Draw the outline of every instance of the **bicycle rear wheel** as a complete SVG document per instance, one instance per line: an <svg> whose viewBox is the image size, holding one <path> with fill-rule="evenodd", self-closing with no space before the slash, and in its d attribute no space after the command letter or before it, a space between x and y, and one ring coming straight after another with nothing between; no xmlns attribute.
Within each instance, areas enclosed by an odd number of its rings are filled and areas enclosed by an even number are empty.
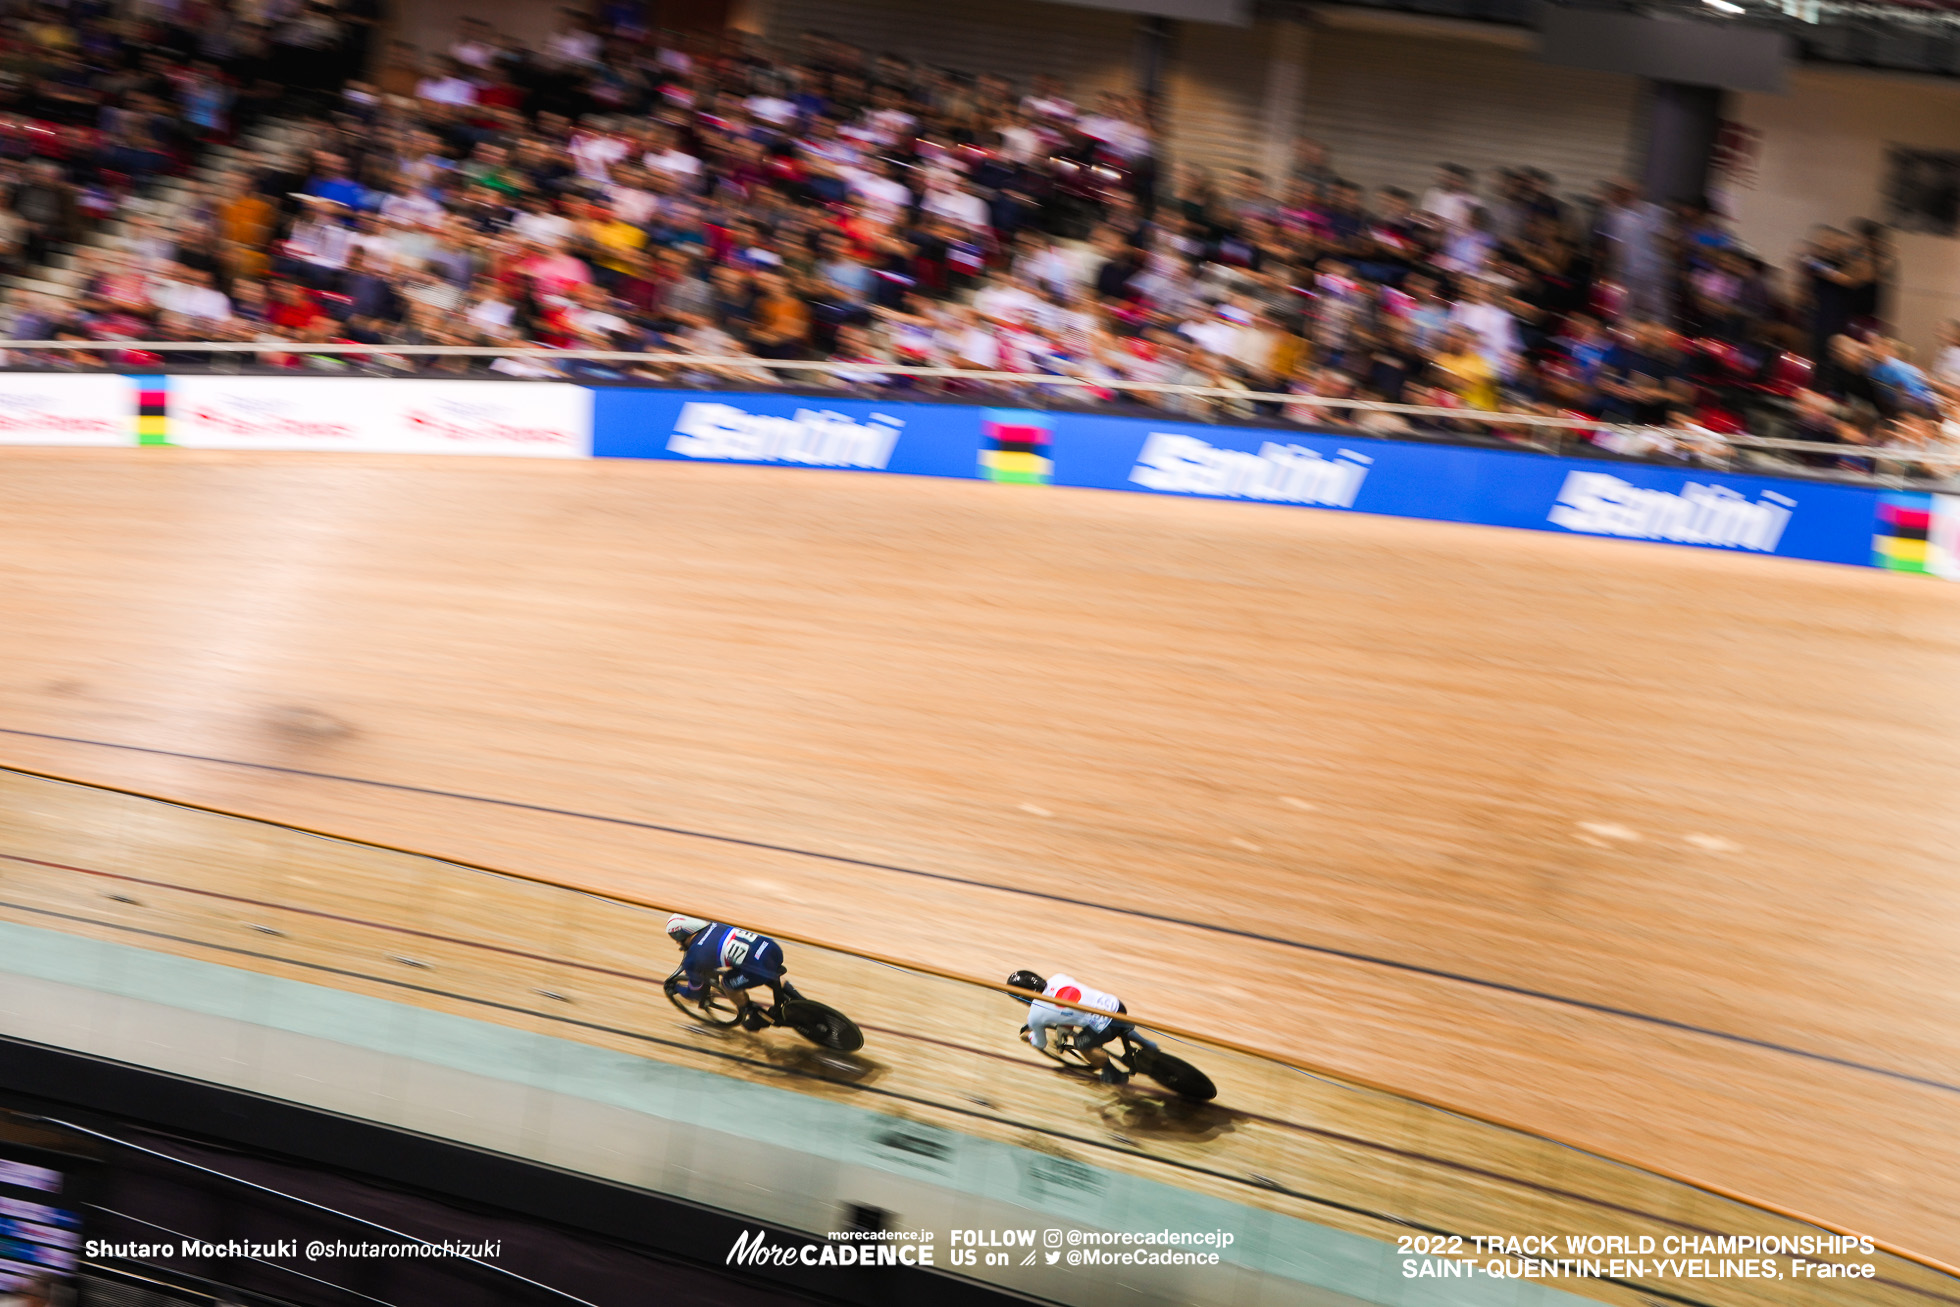
<svg viewBox="0 0 1960 1307"><path fill-rule="evenodd" d="M844 1014L826 1005L805 999L786 999L781 1008L781 1023L821 1047L841 1052L852 1052L861 1048L864 1041L862 1031Z"/></svg>
<svg viewBox="0 0 1960 1307"><path fill-rule="evenodd" d="M664 990L668 998L679 1011L696 1021L719 1028L731 1028L740 1021L742 1013L741 1005L717 985L710 983L698 997L688 997L679 992L686 979L684 971L677 971L666 980Z"/></svg>
<svg viewBox="0 0 1960 1307"><path fill-rule="evenodd" d="M1177 1096L1192 1101L1207 1102L1216 1098L1217 1088L1206 1074L1187 1062L1166 1053L1138 1048L1130 1060L1135 1071L1154 1081Z"/></svg>

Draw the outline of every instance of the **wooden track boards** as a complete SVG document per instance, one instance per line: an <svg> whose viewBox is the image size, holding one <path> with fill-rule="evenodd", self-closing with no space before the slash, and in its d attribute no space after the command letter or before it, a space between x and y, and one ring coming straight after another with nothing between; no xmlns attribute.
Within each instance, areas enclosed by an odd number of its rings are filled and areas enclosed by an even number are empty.
<svg viewBox="0 0 1960 1307"><path fill-rule="evenodd" d="M1265 1225L1270 1252L1307 1248L1247 1209L1260 1209L1394 1244L1416 1233L1457 1235L1462 1255L1487 1268L1469 1235L1492 1231L1612 1233L1631 1242L1723 1231L1801 1237L1815 1230L1562 1145L1268 1060L1157 1032L1171 1053L1198 1061L1222 1089L1214 1103L1183 1104L1143 1079L1125 1088L1102 1087L1035 1054L1013 1036L1026 1010L993 989L791 941L786 952L795 981L811 995L847 1002L868 1036L863 1050L847 1055L819 1050L790 1033L707 1029L663 999L661 981L677 954L662 932L666 911L133 796L0 770L6 852L0 854L0 920L266 973L739 1078L876 1112L886 1125L857 1142L874 1159L897 1136L911 1165L942 1129L1012 1143L1059 1161L1065 1177L1112 1170L1221 1198L1241 1209L1224 1224L1243 1233ZM1876 1281L1721 1280L1560 1278L1558 1287L1620 1307L1652 1302L1655 1289L1690 1307L1803 1307L1826 1301L1889 1307L1960 1301L1952 1279L1892 1257L1853 1254L1820 1260L1876 1266ZM281 1029L292 991L257 990L253 1020ZM254 1068L243 1058L224 1069L249 1081ZM451 1028L435 1038L469 1044ZM940 1173L970 1180L967 1166Z"/></svg>
<svg viewBox="0 0 1960 1307"><path fill-rule="evenodd" d="M1959 962L1952 947L1960 595L1919 578L1630 544L1209 502L738 467L13 451L0 478L0 726L511 800L833 855L823 858L374 786L0 734L0 759L650 897L982 975L1065 967L1166 1018L1422 1090L1792 1205L1951 1260L1960 1246ZM1095 904L1222 926L1176 925Z"/></svg>

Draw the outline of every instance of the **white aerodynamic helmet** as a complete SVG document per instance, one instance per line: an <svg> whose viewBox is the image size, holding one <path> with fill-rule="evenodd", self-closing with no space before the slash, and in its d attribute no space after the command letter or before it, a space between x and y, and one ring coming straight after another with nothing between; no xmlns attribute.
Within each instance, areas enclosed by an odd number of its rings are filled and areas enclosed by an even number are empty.
<svg viewBox="0 0 1960 1307"><path fill-rule="evenodd" d="M666 931L677 943L684 944L696 934L711 925L708 921L678 913L671 915L667 923Z"/></svg>

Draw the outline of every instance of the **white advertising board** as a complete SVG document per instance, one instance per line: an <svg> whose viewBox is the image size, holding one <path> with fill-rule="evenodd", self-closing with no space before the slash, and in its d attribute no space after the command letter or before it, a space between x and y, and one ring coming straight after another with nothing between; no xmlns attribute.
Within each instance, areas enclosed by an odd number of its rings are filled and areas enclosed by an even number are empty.
<svg viewBox="0 0 1960 1307"><path fill-rule="evenodd" d="M65 374L0 373L0 445L127 446L135 444L135 388L128 377L95 373Z"/></svg>
<svg viewBox="0 0 1960 1307"><path fill-rule="evenodd" d="M569 458L590 456L593 396L586 388L560 383L364 378L177 376L168 378L168 442L180 447L249 450L325 450L369 453L454 454Z"/></svg>

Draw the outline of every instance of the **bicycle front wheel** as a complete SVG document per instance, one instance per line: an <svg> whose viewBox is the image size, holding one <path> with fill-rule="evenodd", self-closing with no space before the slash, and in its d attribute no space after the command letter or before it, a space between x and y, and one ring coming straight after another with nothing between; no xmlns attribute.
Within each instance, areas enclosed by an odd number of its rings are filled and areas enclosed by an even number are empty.
<svg viewBox="0 0 1960 1307"><path fill-rule="evenodd" d="M1088 1060L1081 1051L1075 1047L1067 1030L1051 1032L1045 1042L1037 1051L1049 1059L1069 1068L1086 1069L1090 1067Z"/></svg>
<svg viewBox="0 0 1960 1307"><path fill-rule="evenodd" d="M710 982L698 996L691 997L681 993L681 987L686 982L685 972L677 972L666 980L664 988L666 995L676 1008L691 1019L703 1024L719 1028L731 1028L741 1020L742 1012L740 1004L717 985Z"/></svg>

